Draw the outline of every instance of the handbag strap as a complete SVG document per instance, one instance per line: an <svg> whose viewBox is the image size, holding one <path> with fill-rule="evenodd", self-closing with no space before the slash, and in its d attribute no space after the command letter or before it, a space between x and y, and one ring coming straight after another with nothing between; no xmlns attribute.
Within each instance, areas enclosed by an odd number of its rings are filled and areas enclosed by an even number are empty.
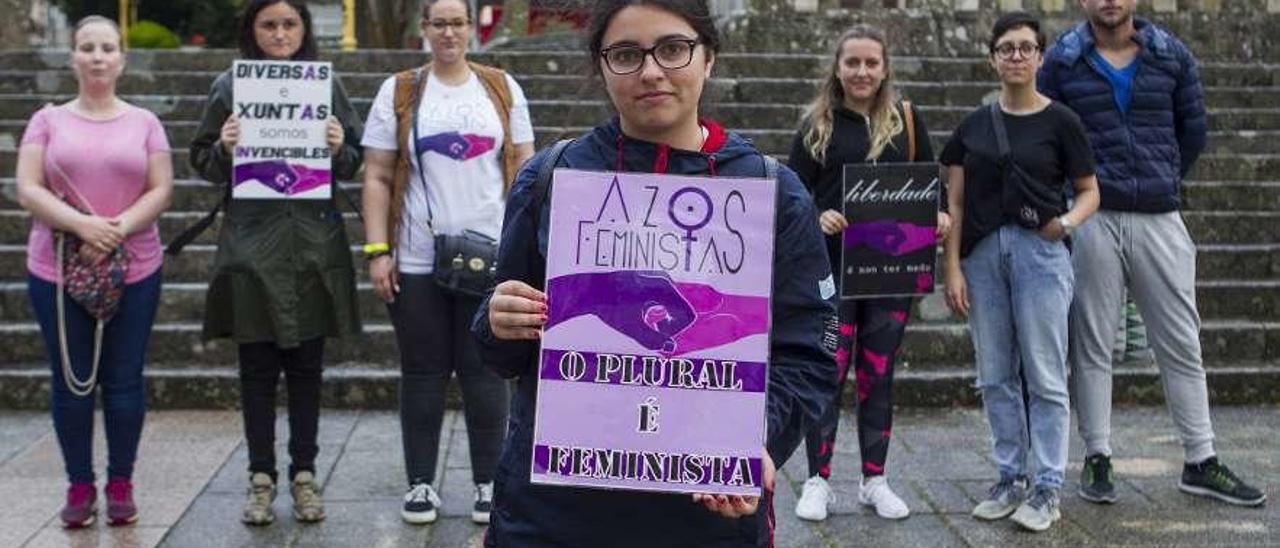
<svg viewBox="0 0 1280 548"><path fill-rule="evenodd" d="M66 387L75 397L84 397L90 395L96 386L103 342L105 321L97 318L95 330L93 357L90 374L87 380L81 380L75 376L70 360L67 339L64 284L65 233L59 231L56 236L57 262L56 303L58 338L61 362L61 369Z"/></svg>
<svg viewBox="0 0 1280 548"><path fill-rule="evenodd" d="M998 100L989 105L989 111L993 130L995 133L998 147L999 159L1002 163L1011 161L1011 151L1006 128Z"/></svg>

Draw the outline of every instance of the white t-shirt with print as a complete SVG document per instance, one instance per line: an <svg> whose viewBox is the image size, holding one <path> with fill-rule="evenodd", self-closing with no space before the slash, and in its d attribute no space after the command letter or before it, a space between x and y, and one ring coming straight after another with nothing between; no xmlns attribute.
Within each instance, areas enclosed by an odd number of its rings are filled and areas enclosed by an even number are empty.
<svg viewBox="0 0 1280 548"><path fill-rule="evenodd" d="M469 229L499 239L505 204L503 164L501 150L505 135L500 119L479 77L473 73L467 81L457 86L448 86L430 73L418 113L418 152L411 160L410 175L397 242L397 263L400 271L409 274L427 274L433 271L434 245L426 224L429 218L437 234L455 234ZM371 107L361 143L364 147L387 151L397 151L397 122L394 110L395 76L384 81ZM527 101L519 84L508 75L507 80L512 96L510 126L513 144L532 143L534 138ZM420 161L427 181L425 194L418 167ZM407 140L413 141L412 130Z"/></svg>

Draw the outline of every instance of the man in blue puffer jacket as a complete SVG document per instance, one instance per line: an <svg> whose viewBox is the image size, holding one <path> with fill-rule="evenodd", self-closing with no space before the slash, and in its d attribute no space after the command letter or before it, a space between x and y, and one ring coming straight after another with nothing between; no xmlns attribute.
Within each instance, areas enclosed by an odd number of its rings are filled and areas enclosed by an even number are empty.
<svg viewBox="0 0 1280 548"><path fill-rule="evenodd" d="M1089 501L1108 503L1116 501L1110 458L1111 348L1127 289L1147 322L1148 336L1156 356L1169 408L1183 443L1186 461L1179 486L1182 491L1248 506L1263 505L1266 495L1238 478L1215 456L1206 382L1199 339L1200 320L1195 303L1195 247L1179 214L1181 181L1206 145L1206 114L1196 61L1186 46L1165 30L1133 16L1137 0L1080 0L1090 20L1063 34L1047 52L1038 83L1041 92L1071 107L1083 120L1095 155L1102 199L1100 211L1074 234L1076 286L1070 321L1070 359L1079 430L1087 448L1079 495Z"/></svg>

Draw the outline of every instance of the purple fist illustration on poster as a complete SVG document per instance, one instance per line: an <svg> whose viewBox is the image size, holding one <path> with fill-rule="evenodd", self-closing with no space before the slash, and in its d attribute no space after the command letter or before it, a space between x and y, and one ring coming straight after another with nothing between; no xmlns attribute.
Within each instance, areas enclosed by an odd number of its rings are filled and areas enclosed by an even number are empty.
<svg viewBox="0 0 1280 548"><path fill-rule="evenodd" d="M760 493L772 282L775 181L762 179L697 177L556 170L550 200L551 225L547 256L546 290L550 306L542 343L531 481L536 483L650 491L755 494Z"/></svg>

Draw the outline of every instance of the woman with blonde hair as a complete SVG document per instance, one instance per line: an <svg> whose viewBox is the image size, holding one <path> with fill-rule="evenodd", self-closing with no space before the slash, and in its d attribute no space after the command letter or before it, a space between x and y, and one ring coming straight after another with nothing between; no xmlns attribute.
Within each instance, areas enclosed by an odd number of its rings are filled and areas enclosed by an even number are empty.
<svg viewBox="0 0 1280 548"><path fill-rule="evenodd" d="M92 458L95 394L101 388L108 455L106 494L109 525L133 524L138 518L131 481L146 410L144 368L148 343L160 295L162 254L156 220L169 203L172 191L172 169L169 144L164 130L155 114L122 101L116 94L116 86L125 66L121 32L114 22L98 15L81 19L73 28L71 66L79 83L78 97L62 105L45 107L33 116L24 133L17 164L18 202L30 212L33 220L28 247L29 292L53 368L51 412L70 483L60 518L68 529L92 525L98 511Z"/></svg>
<svg viewBox="0 0 1280 548"><path fill-rule="evenodd" d="M824 234L835 280L841 280L842 234L850 225L843 213L843 171L846 164L934 161L926 126L909 102L901 101L894 86L888 43L882 30L861 24L846 31L837 41L832 61L794 139L788 162L808 188L820 213L816 221ZM891 431L893 367L911 310L911 297L846 300L840 303L840 343L836 354L838 382L842 390L851 360L856 372L859 441L863 476L858 498L861 504L874 507L879 516L889 519L907 518L910 510L886 483L884 476ZM837 391L819 422L809 426L805 438L810 472L795 510L798 517L815 521L825 520L833 494L828 484L838 423L841 391ZM939 213L938 238L944 237L951 222L946 213Z"/></svg>

